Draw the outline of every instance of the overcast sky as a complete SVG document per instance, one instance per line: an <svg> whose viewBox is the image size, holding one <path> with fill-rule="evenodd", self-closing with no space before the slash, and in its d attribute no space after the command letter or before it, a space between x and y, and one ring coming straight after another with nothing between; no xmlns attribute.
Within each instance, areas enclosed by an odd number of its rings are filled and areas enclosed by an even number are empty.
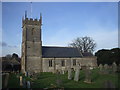
<svg viewBox="0 0 120 90"><path fill-rule="evenodd" d="M0 43L3 47L3 57L7 54L17 53L17 54L21 55L21 51L22 33L22 15L23 17L26 9L28 14L27 15L29 19L30 17L39 19L41 11L43 19L42 34L42 39L43 45L50 46L68 46L68 45L71 41L77 37L79 37L88 36L93 38L97 44L96 51L102 49L109 49L118 47L118 3L116 2L70 2L57 3L49 2L51 3L45 2L46 3L38 2L40 3L34 2L32 4L32 15L31 12L31 6L30 2L22 2L24 3L18 2L3 2L2 5L2 26L3 30L2 31L2 39L4 39Z"/></svg>

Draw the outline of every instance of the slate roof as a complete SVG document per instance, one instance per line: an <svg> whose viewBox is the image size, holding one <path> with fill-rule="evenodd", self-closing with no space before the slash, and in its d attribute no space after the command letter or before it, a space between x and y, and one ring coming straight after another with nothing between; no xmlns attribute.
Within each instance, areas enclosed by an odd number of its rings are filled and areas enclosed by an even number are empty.
<svg viewBox="0 0 120 90"><path fill-rule="evenodd" d="M46 46L42 46L42 57L45 58L68 58L73 57L71 58L75 57L79 57L77 58L82 57L81 53L79 52L77 48L69 47L54 47Z"/></svg>
<svg viewBox="0 0 120 90"><path fill-rule="evenodd" d="M88 57L93 56L93 54L89 52L85 52L81 54L84 56L82 57Z"/></svg>

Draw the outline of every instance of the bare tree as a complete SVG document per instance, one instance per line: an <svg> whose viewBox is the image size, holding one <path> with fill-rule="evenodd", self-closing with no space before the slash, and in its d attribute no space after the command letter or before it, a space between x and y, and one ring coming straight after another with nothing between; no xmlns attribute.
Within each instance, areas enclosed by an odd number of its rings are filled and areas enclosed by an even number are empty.
<svg viewBox="0 0 120 90"><path fill-rule="evenodd" d="M67 46L75 47L79 49L82 53L87 52L91 52L91 54L94 50L96 46L96 44L92 38L90 37L84 36L86 37L78 37L71 42L73 43L71 43Z"/></svg>
<svg viewBox="0 0 120 90"><path fill-rule="evenodd" d="M7 60L10 60L12 57L12 55L10 54L8 54L5 56Z"/></svg>

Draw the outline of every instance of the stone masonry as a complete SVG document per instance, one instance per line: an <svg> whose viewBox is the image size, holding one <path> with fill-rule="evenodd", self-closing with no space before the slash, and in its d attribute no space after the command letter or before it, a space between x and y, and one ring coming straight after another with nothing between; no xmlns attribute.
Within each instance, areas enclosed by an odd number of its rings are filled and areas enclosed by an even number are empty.
<svg viewBox="0 0 120 90"><path fill-rule="evenodd" d="M56 47L54 47L50 50L51 47L46 48L44 54L45 54L43 57L42 53L43 54L42 48L43 48L42 44L41 33L42 20L42 16L40 14L40 18L39 20L35 19L34 20L31 18L29 19L25 13L25 20L23 17L22 22L22 46L21 67L21 72L24 73L28 73L28 75L35 74L33 73L46 72L54 72L54 74L57 70L61 70L68 71L68 67L72 68L74 71L78 63L81 63L81 68L83 65L83 67L87 65L91 65L93 68L97 66L97 61L95 56L84 56L75 48L67 48L69 47L59 48L53 49ZM46 52L48 53L49 50L49 54L47 56ZM54 51L54 54L52 54L53 52ZM59 67L56 66L60 65L59 66ZM53 51L51 51L52 49ZM63 50L65 51L62 51Z"/></svg>

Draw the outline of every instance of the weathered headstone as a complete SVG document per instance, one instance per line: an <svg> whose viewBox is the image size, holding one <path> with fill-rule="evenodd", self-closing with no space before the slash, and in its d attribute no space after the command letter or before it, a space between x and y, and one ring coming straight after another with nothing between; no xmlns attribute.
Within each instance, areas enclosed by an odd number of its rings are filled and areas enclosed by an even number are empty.
<svg viewBox="0 0 120 90"><path fill-rule="evenodd" d="M108 64L105 64L104 67L104 74L108 74L109 72L109 68Z"/></svg>
<svg viewBox="0 0 120 90"><path fill-rule="evenodd" d="M100 73L103 73L103 65L101 63L99 66Z"/></svg>
<svg viewBox="0 0 120 90"><path fill-rule="evenodd" d="M91 74L92 74L89 66L87 66L85 72L85 78L84 82L87 83L91 83L92 81Z"/></svg>
<svg viewBox="0 0 120 90"><path fill-rule="evenodd" d="M26 88L26 81L23 77L23 87Z"/></svg>
<svg viewBox="0 0 120 90"><path fill-rule="evenodd" d="M57 75L56 81L57 87L61 87L62 85L62 80L60 76L60 72L58 70Z"/></svg>
<svg viewBox="0 0 120 90"><path fill-rule="evenodd" d="M32 87L29 85L31 85L29 80L28 82L27 80L27 88L28 88Z"/></svg>
<svg viewBox="0 0 120 90"><path fill-rule="evenodd" d="M75 72L74 81L79 81L80 69L80 67L77 67Z"/></svg>
<svg viewBox="0 0 120 90"><path fill-rule="evenodd" d="M9 77L9 73L6 73L5 76L4 84L4 88L7 88Z"/></svg>
<svg viewBox="0 0 120 90"><path fill-rule="evenodd" d="M20 86L23 86L23 83L22 76L20 76Z"/></svg>
<svg viewBox="0 0 120 90"><path fill-rule="evenodd" d="M114 62L112 65L113 74L114 73L116 73L117 69L117 64Z"/></svg>
<svg viewBox="0 0 120 90"><path fill-rule="evenodd" d="M62 74L65 74L65 72L66 71L62 70Z"/></svg>
<svg viewBox="0 0 120 90"><path fill-rule="evenodd" d="M70 81L73 77L72 76L72 69L70 67L68 70L68 78Z"/></svg>

